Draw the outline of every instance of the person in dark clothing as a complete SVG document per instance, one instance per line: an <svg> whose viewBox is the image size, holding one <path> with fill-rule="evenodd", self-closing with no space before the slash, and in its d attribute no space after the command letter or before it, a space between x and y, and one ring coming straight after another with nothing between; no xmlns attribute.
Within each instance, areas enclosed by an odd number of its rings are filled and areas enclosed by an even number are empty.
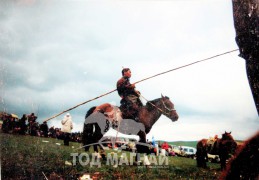
<svg viewBox="0 0 259 180"><path fill-rule="evenodd" d="M34 113L32 113L26 117L28 117L29 132L30 135L36 136L36 122L37 116L34 115Z"/></svg>
<svg viewBox="0 0 259 180"><path fill-rule="evenodd" d="M48 137L48 131L49 129L46 121L44 121L43 124L40 125L40 130L42 133L44 137Z"/></svg>
<svg viewBox="0 0 259 180"><path fill-rule="evenodd" d="M20 123L18 118L14 118L13 124L13 128L12 133L16 134L20 134L21 126L20 128Z"/></svg>
<svg viewBox="0 0 259 180"><path fill-rule="evenodd" d="M129 68L123 68L122 72L122 76L117 82L117 91L120 97L122 98L120 102L121 104L120 109L121 107L122 113L123 111L124 118L131 118L137 121L138 121L138 114L139 108L143 106L143 105L140 99L139 100L140 92L136 90L135 89L135 84L132 84L130 83L131 71Z"/></svg>
<svg viewBox="0 0 259 180"><path fill-rule="evenodd" d="M35 113L30 113L32 114L28 115L28 119L29 123L30 121L35 122L37 118L38 117L33 114Z"/></svg>
<svg viewBox="0 0 259 180"><path fill-rule="evenodd" d="M10 117L8 125L8 131L9 133L13 133L17 123L16 122L14 117L10 116Z"/></svg>
<svg viewBox="0 0 259 180"><path fill-rule="evenodd" d="M30 123L30 133L28 133L32 136L38 136L39 134L38 135L39 129L39 123L35 121L35 122Z"/></svg>
<svg viewBox="0 0 259 180"><path fill-rule="evenodd" d="M8 133L9 131L9 130L10 117L12 117L8 114L4 114L3 116L3 120L2 129L4 133Z"/></svg>
<svg viewBox="0 0 259 180"><path fill-rule="evenodd" d="M19 122L20 128L20 132L18 132L22 135L25 135L27 130L27 126L26 123L27 118L26 114L23 114L23 115Z"/></svg>

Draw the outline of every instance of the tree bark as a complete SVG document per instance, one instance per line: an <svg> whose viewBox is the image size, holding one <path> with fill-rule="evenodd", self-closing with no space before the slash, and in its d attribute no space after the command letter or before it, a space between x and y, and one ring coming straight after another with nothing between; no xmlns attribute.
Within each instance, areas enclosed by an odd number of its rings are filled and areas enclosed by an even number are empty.
<svg viewBox="0 0 259 180"><path fill-rule="evenodd" d="M245 59L246 63L246 67L247 75L250 86L256 107L258 115L259 115L259 80L258 82L259 73L259 23L258 25L259 19L259 0L232 0L233 8L234 25L236 32L236 42L239 47L240 54L239 56Z"/></svg>

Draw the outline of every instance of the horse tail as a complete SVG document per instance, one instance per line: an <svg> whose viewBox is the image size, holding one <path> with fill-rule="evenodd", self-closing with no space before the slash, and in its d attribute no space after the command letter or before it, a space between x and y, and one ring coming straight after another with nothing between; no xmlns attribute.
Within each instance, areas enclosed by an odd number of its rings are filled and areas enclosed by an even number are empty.
<svg viewBox="0 0 259 180"><path fill-rule="evenodd" d="M87 111L87 112L85 116L85 119L90 115L92 114L96 107L96 106L92 107Z"/></svg>
<svg viewBox="0 0 259 180"><path fill-rule="evenodd" d="M84 124L83 132L82 137L82 141L85 151L88 151L89 149L89 144L98 143L98 141L103 137L103 133L102 135L101 130L98 124L96 123L91 123L89 124ZM94 145L94 151L98 151L97 149L97 145ZM101 148L102 150L102 146L98 146Z"/></svg>
<svg viewBox="0 0 259 180"><path fill-rule="evenodd" d="M89 124L85 125L87 124L84 124L82 138L82 142L84 146L85 146L91 143L91 141L90 143L91 137L93 133L93 126ZM88 149L89 148L85 148L87 152Z"/></svg>

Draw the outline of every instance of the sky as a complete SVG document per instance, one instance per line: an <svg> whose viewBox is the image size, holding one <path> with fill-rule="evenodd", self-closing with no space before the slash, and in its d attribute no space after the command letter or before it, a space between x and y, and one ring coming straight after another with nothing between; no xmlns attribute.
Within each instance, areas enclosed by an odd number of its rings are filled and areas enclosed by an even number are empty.
<svg viewBox="0 0 259 180"><path fill-rule="evenodd" d="M38 117L37 121L40 122L76 105L116 89L116 81L121 77L122 67L129 67L132 72L131 83L168 70L238 48L235 39L235 31L233 21L231 0L175 0L169 1L147 0L135 1L131 0L117 1L108 0L104 1L74 0L55 1L17 0L5 0L0 2L0 83L1 95L0 111L17 114L20 118L23 114L35 113ZM148 135L148 140L153 137L157 140L175 141L182 140L197 140L231 131L235 139L243 140L249 137L258 130L258 117L246 75L245 62L239 55L239 51L235 52L159 76L137 84L136 87L146 99L151 100L161 97L161 94L168 96L174 104L179 116L178 121L174 122L162 115ZM120 96L115 92L70 111L74 125L73 132L82 131L85 113L90 107L99 105L107 102L119 106ZM49 126L61 127L63 114L47 122ZM108 135L115 134L115 131L109 131Z"/></svg>

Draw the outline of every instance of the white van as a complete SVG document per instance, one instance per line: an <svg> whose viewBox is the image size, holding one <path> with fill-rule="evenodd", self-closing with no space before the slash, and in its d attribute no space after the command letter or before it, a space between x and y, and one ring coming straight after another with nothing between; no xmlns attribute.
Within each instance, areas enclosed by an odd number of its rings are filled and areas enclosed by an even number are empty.
<svg viewBox="0 0 259 180"><path fill-rule="evenodd" d="M185 156L187 157L194 158L196 154L197 150L196 148L187 146L181 146L180 149L185 152Z"/></svg>

